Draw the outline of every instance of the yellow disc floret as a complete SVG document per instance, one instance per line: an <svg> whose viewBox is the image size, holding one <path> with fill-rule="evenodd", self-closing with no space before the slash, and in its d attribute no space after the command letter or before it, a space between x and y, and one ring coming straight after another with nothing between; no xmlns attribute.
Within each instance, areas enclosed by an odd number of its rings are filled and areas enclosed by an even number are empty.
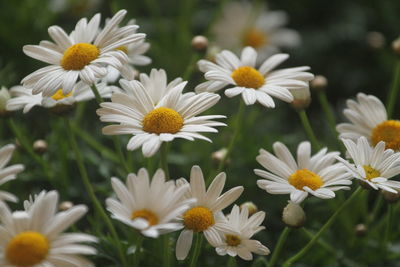
<svg viewBox="0 0 400 267"><path fill-rule="evenodd" d="M64 94L62 89L61 89L57 90L57 92L52 96L50 97L57 101L63 99L72 95L72 92L68 93L69 94Z"/></svg>
<svg viewBox="0 0 400 267"><path fill-rule="evenodd" d="M132 220L136 218L142 218L148 221L149 225L152 226L157 224L158 222L158 218L152 211L145 209L141 209L143 210L138 210L133 212L131 218Z"/></svg>
<svg viewBox="0 0 400 267"><path fill-rule="evenodd" d="M126 54L128 54L128 48L125 46L120 46L115 49L118 50L119 50L125 53Z"/></svg>
<svg viewBox="0 0 400 267"><path fill-rule="evenodd" d="M164 107L160 107L153 110L147 114L144 118L142 122L144 132L145 131L151 133L161 134L162 133L177 133L182 128L184 120L180 114L173 109Z"/></svg>
<svg viewBox="0 0 400 267"><path fill-rule="evenodd" d="M49 251L49 245L48 241L45 236L37 232L31 231L22 232L17 235L9 241L6 248L5 255L8 262L15 266L19 266L23 267L32 266L38 264L45 259Z"/></svg>
<svg viewBox="0 0 400 267"><path fill-rule="evenodd" d="M381 173L377 170L373 168L369 165L364 165L363 167L366 175L365 179L369 181L374 178L379 177L380 177Z"/></svg>
<svg viewBox="0 0 400 267"><path fill-rule="evenodd" d="M306 169L302 169L298 170L289 177L288 182L296 188L303 191L303 187L307 186L313 190L320 188L323 184L321 177L313 172Z"/></svg>
<svg viewBox="0 0 400 267"><path fill-rule="evenodd" d="M254 48L259 48L265 45L267 45L268 41L268 36L258 29L254 28L253 29L249 29L249 30L245 32L243 40L243 46L250 46Z"/></svg>
<svg viewBox="0 0 400 267"><path fill-rule="evenodd" d="M81 70L92 61L98 58L100 51L96 46L88 43L79 43L72 46L65 50L63 57L61 60L61 66L66 70Z"/></svg>
<svg viewBox="0 0 400 267"><path fill-rule="evenodd" d="M207 229L211 226L215 224L215 222L213 214L208 208L202 206L198 206L190 209L184 213L183 218L183 222L186 228L195 232L199 232L203 231Z"/></svg>
<svg viewBox="0 0 400 267"><path fill-rule="evenodd" d="M377 125L372 131L371 140L373 144L374 145L375 145L381 141L385 141L385 148L388 149L392 149L396 151L400 151L400 121L394 120L387 120Z"/></svg>
<svg viewBox="0 0 400 267"><path fill-rule="evenodd" d="M263 75L257 70L249 66L242 66L232 72L231 76L238 86L257 89L264 85L265 81L265 79Z"/></svg>
<svg viewBox="0 0 400 267"><path fill-rule="evenodd" d="M226 234L225 236L226 242L228 246L234 246L234 247L239 245L241 242L241 241L240 237L236 235Z"/></svg>

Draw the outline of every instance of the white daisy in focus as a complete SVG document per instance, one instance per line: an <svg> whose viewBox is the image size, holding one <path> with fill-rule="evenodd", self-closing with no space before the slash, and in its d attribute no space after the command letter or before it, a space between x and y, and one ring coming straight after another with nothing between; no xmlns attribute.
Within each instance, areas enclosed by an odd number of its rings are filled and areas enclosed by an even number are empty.
<svg viewBox="0 0 400 267"><path fill-rule="evenodd" d="M63 92L60 88L53 96L49 97L43 97L42 93L37 94L33 94L32 89L26 88L22 86L15 86L9 89L12 97L7 103L7 110L10 111L23 110L23 113L27 113L35 106L42 106L46 108L50 108L54 107L58 105L63 105L70 106L77 102L87 101L95 98L90 86L82 82L78 82L70 93L66 95ZM112 93L115 89L111 86L106 86L108 85L104 83L100 83L95 85L96 86L102 98L110 98Z"/></svg>
<svg viewBox="0 0 400 267"><path fill-rule="evenodd" d="M50 37L56 42L43 41L38 45L25 45L23 48L24 53L31 57L50 64L51 65L38 70L29 75L22 80L24 87L33 89L33 94L43 93L43 96L49 97L54 95L61 87L65 96L70 93L78 79L90 85L94 84L97 80L107 75L107 66L112 66L117 69L121 69L128 60L128 56L123 52L116 48L139 42L144 39L145 34L140 33L136 33L138 25L130 25L119 28L118 24L122 21L126 14L126 10L120 10L106 25L104 29L99 32L100 14L96 14L88 23L86 18L81 19L77 24L74 31L69 35L59 26L51 26L48 30Z"/></svg>
<svg viewBox="0 0 400 267"><path fill-rule="evenodd" d="M376 146L380 141L384 141L387 149L392 149L396 151L400 151L400 120L388 120L386 109L382 102L376 97L372 95L366 95L362 93L357 93L357 101L351 100L347 101L347 108L343 112L346 118L350 120L350 123L342 123L337 125L336 129L340 133L339 137L343 139L350 139L354 141L357 141L359 137L364 136L368 139L371 145Z"/></svg>
<svg viewBox="0 0 400 267"><path fill-rule="evenodd" d="M322 149L316 154L311 157L311 146L309 142L303 142L299 144L297 151L297 162L293 157L287 147L283 144L279 142L274 142L273 149L276 156L262 149L256 159L262 166L268 170L255 169L255 174L265 179L257 180L257 185L271 194L290 194L290 200L298 204L301 202L310 194L323 199L335 198L334 190L349 189L348 185L351 185L351 175L347 173L347 168L341 163L336 163L336 157L341 153L337 152L327 152L326 148Z"/></svg>
<svg viewBox="0 0 400 267"><path fill-rule="evenodd" d="M218 174L209 186L207 192L202 171L199 166L193 166L191 170L190 179L190 189L185 196L186 199L194 198L197 200L191 206L191 208L184 213L181 219L184 229L180 234L176 246L176 256L178 260L184 260L187 256L191 247L194 233L203 233L209 243L214 247L222 242L220 237L218 231L223 231L229 233L233 231L226 223L223 217L222 210L237 200L243 191L243 186L238 186L233 188L221 195L226 179L226 174L222 173ZM180 187L189 184L183 177L176 182Z"/></svg>
<svg viewBox="0 0 400 267"><path fill-rule="evenodd" d="M252 236L265 228L264 226L260 226L265 217L265 212L261 211L258 212L249 217L249 212L247 207L240 210L238 206L234 205L229 215L223 219L227 222L226 223L237 233L219 231L221 238L220 243L215 245L217 254L223 256L227 254L233 257L238 256L245 260L253 260L252 252L261 255L268 255L271 251L259 241L251 239Z"/></svg>
<svg viewBox="0 0 400 267"><path fill-rule="evenodd" d="M400 152L395 153L392 149L385 149L385 143L381 141L375 147L371 147L366 137L360 137L357 141L357 143L349 139L342 139L343 142L354 164L352 164L345 160L339 157L337 157L347 168L350 175L366 183L375 190L382 189L396 194L398 193L396 189L400 189L400 182L398 181L389 180L400 173Z"/></svg>
<svg viewBox="0 0 400 267"><path fill-rule="evenodd" d="M14 151L15 151L16 147L12 144L8 144L0 148L0 185L2 185L11 180L14 180L16 177L16 175L24 170L24 165L20 164L16 164L9 166L5 167L10 161ZM4 191L0 191L0 202L7 201L13 202L17 202L18 198L14 195L8 192Z"/></svg>
<svg viewBox="0 0 400 267"><path fill-rule="evenodd" d="M198 132L219 132L213 127L218 126L225 126L224 123L213 121L213 119L224 118L226 116L216 115L196 116L216 104L220 98L218 95L209 93L202 93L195 95L190 93L186 94L181 94L186 82L179 84L173 88L154 106L154 100L150 95L144 84L137 81L131 81L121 80L120 83L124 90L131 92L131 94L119 93L114 93L111 98L111 102L107 102L101 103L101 108L96 111L102 122L116 122L120 124L116 125L110 125L103 128L103 134L108 135L130 134L134 136L129 141L127 145L127 150L134 150L142 146L142 151L145 157L149 157L155 154L159 149L162 143L172 141L176 138L182 138L192 141L195 139L202 139L211 142L209 138L203 136Z"/></svg>
<svg viewBox="0 0 400 267"><path fill-rule="evenodd" d="M293 90L300 90L309 87L309 81L313 79L314 75L306 71L311 69L307 66L274 70L275 68L289 57L287 54L276 54L264 61L258 69L256 69L257 52L251 47L245 47L242 51L240 59L230 51L225 50L216 55L216 63L205 60L199 60L198 65L200 70L205 73L205 77L208 81L201 84L196 87L196 91L202 91L215 92L227 86L229 87L225 91L225 95L230 98L235 96L241 94L246 105L253 105L256 101L268 108L276 107L272 96L287 102L292 102L294 98L291 92Z"/></svg>
<svg viewBox="0 0 400 267"><path fill-rule="evenodd" d="M142 167L136 175L132 173L128 175L126 185L116 178L112 178L112 186L119 200L108 198L106 202L108 210L112 213L112 217L138 230L144 235L148 237L157 238L159 235L179 230L183 225L175 220L186 211L194 201L194 199L187 199L182 201L183 194L189 189L188 185L180 187L176 187L174 181L165 181L165 176L162 170L158 168L150 183L148 171Z"/></svg>
<svg viewBox="0 0 400 267"><path fill-rule="evenodd" d="M43 191L31 202L25 201L25 211L19 211L11 212L6 205L0 205L0 212L1 230L0 237L0 265L10 267L33 266L94 266L92 263L80 255L92 255L96 254L96 250L92 247L80 243L83 242L97 242L96 238L90 235L79 233L61 233L67 229L87 212L87 207L83 205L77 205L63 212L57 212L58 198L58 194L55 190L47 193Z"/></svg>
<svg viewBox="0 0 400 267"><path fill-rule="evenodd" d="M279 52L281 48L291 48L300 45L301 39L298 32L284 27L288 20L286 12L282 11L268 11L264 9L245 2L232 2L224 7L222 14L217 22L213 25L212 32L216 43L221 47L236 50L246 46L250 46L257 50L261 57L265 58Z"/></svg>

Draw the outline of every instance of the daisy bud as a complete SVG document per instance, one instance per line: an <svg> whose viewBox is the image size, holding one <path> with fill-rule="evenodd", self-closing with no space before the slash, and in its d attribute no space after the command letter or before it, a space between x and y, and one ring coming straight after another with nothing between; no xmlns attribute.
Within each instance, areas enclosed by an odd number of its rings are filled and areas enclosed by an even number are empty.
<svg viewBox="0 0 400 267"><path fill-rule="evenodd" d="M328 81L326 77L322 75L316 75L314 79L311 81L310 82L310 87L315 91L324 91L326 88L328 84Z"/></svg>
<svg viewBox="0 0 400 267"><path fill-rule="evenodd" d="M391 204L397 202L397 201L400 197L400 193L399 192L395 193L384 190L381 190L381 193L386 201ZM398 190L394 189L397 191L400 191Z"/></svg>
<svg viewBox="0 0 400 267"><path fill-rule="evenodd" d="M400 37L398 38L392 42L392 48L396 55L400 56Z"/></svg>
<svg viewBox="0 0 400 267"><path fill-rule="evenodd" d="M7 88L3 87L2 87L0 91L0 116L3 117L4 117L10 114L10 112L6 110L6 106L7 102L11 97L9 92Z"/></svg>
<svg viewBox="0 0 400 267"><path fill-rule="evenodd" d="M243 208L247 207L249 213L249 217L250 216L258 211L258 208L253 202L249 201L247 202L246 202L240 205L240 210L245 209Z"/></svg>
<svg viewBox="0 0 400 267"><path fill-rule="evenodd" d="M211 156L212 160L217 161L215 162L220 162L225 159L226 161L226 156L228 151L227 148L221 148L220 150L213 152Z"/></svg>
<svg viewBox="0 0 400 267"><path fill-rule="evenodd" d="M42 154L47 151L47 142L44 140L39 139L34 142L33 147L34 151L39 154Z"/></svg>
<svg viewBox="0 0 400 267"><path fill-rule="evenodd" d="M208 39L204 36L200 35L193 37L191 44L193 48L197 51L205 51L207 49L208 45Z"/></svg>
<svg viewBox="0 0 400 267"><path fill-rule="evenodd" d="M368 32L366 36L366 41L369 46L374 49L379 49L384 47L386 41L384 36L382 33L374 31L370 31L372 32Z"/></svg>
<svg viewBox="0 0 400 267"><path fill-rule="evenodd" d="M294 228L300 228L304 225L306 220L306 216L304 211L301 206L293 202L289 201L288 205L283 209L283 213L282 218L283 222L288 226Z"/></svg>
<svg viewBox="0 0 400 267"><path fill-rule="evenodd" d="M303 89L290 90L290 91L295 99L291 102L291 106L296 110L303 110L307 108L310 105L311 101L310 89L308 88L301 88Z"/></svg>
<svg viewBox="0 0 400 267"><path fill-rule="evenodd" d="M59 208L61 211L65 211L68 210L74 206L74 204L70 201L64 201L60 203Z"/></svg>
<svg viewBox="0 0 400 267"><path fill-rule="evenodd" d="M367 231L367 228L365 224L357 224L355 227L355 231L357 236L361 236L360 237L365 235Z"/></svg>

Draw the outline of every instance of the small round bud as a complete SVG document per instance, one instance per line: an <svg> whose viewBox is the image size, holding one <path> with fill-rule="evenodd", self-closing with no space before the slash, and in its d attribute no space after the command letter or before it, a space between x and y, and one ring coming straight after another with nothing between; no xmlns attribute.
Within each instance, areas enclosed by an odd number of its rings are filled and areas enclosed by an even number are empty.
<svg viewBox="0 0 400 267"><path fill-rule="evenodd" d="M214 161L219 162L224 161L222 160L226 160L227 152L228 152L227 148L221 148L221 149L212 153L211 157Z"/></svg>
<svg viewBox="0 0 400 267"><path fill-rule="evenodd" d="M367 228L365 224L357 224L355 227L355 229L356 235L362 237L360 236L365 236L366 232L367 232Z"/></svg>
<svg viewBox="0 0 400 267"><path fill-rule="evenodd" d="M73 207L75 205L70 201L64 201L60 203L59 208L61 211L65 211Z"/></svg>
<svg viewBox="0 0 400 267"><path fill-rule="evenodd" d="M205 51L207 49L208 45L208 39L204 36L200 35L193 37L191 44L194 49L198 51Z"/></svg>
<svg viewBox="0 0 400 267"><path fill-rule="evenodd" d="M310 86L313 90L317 91L321 91L325 90L328 84L328 81L326 77L322 75L316 75L314 79L310 82Z"/></svg>
<svg viewBox="0 0 400 267"><path fill-rule="evenodd" d="M392 48L396 55L400 56L400 38L398 38L392 42Z"/></svg>
<svg viewBox="0 0 400 267"><path fill-rule="evenodd" d="M374 31L370 31L372 32L368 32L366 36L366 41L369 46L374 49L379 49L384 47L386 41L384 36L382 33Z"/></svg>
<svg viewBox="0 0 400 267"><path fill-rule="evenodd" d="M47 142L44 140L38 139L40 140L36 140L33 145L33 148L35 152L41 154L47 151Z"/></svg>
<svg viewBox="0 0 400 267"><path fill-rule="evenodd" d="M306 216L304 211L301 206L293 202L289 201L288 205L283 209L282 219L285 224L290 227L295 228L300 228L304 225L306 220Z"/></svg>
<svg viewBox="0 0 400 267"><path fill-rule="evenodd" d="M307 109L311 102L310 88L304 88L302 89L290 90L294 98L295 99L291 102L291 106L296 110L302 110Z"/></svg>
<svg viewBox="0 0 400 267"><path fill-rule="evenodd" d="M399 190L394 189L398 192L396 193L391 192L384 190L382 190L380 191L386 201L391 204L396 202L398 201L400 197L400 193Z"/></svg>
<svg viewBox="0 0 400 267"><path fill-rule="evenodd" d="M247 207L249 213L249 217L250 216L258 211L258 208L253 202L249 201L247 202L246 202L240 205L240 209L242 209L246 207Z"/></svg>

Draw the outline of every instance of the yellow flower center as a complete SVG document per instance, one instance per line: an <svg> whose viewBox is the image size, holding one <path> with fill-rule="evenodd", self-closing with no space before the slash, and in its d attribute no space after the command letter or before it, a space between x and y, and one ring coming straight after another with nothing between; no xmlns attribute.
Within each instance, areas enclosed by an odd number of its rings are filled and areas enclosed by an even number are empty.
<svg viewBox="0 0 400 267"><path fill-rule="evenodd" d="M296 188L303 191L303 187L307 186L313 190L320 188L323 184L321 177L313 172L306 169L302 169L298 170L289 177L288 182Z"/></svg>
<svg viewBox="0 0 400 267"><path fill-rule="evenodd" d="M265 79L263 75L257 70L249 66L242 66L232 72L231 76L238 86L257 89L264 85L265 81Z"/></svg>
<svg viewBox="0 0 400 267"><path fill-rule="evenodd" d="M195 232L199 232L203 231L207 229L211 226L215 224L215 222L213 214L208 208L200 206L198 206L190 209L184 213L183 218L183 222L186 228L194 231Z"/></svg>
<svg viewBox="0 0 400 267"><path fill-rule="evenodd" d="M374 178L379 177L381 176L379 175L381 175L379 171L373 168L369 165L364 165L363 167L365 171L366 175L365 179L369 181Z"/></svg>
<svg viewBox="0 0 400 267"><path fill-rule="evenodd" d="M72 95L72 92L68 93L69 94L64 94L62 89L61 89L57 90L57 92L52 96L50 97L57 101L63 99Z"/></svg>
<svg viewBox="0 0 400 267"><path fill-rule="evenodd" d="M26 267L35 265L39 263L46 258L49 250L49 245L48 241L45 236L37 232L31 231L22 232L15 236L7 245L5 255L8 262L15 266Z"/></svg>
<svg viewBox="0 0 400 267"><path fill-rule="evenodd" d="M147 220L150 226L156 225L158 222L158 217L151 211L144 209L140 210L138 210L133 212L131 218L132 220L136 218L141 218Z"/></svg>
<svg viewBox="0 0 400 267"><path fill-rule="evenodd" d="M65 50L63 57L61 60L61 66L66 70L81 70L92 61L98 58L100 51L96 46L88 43L79 43L72 46Z"/></svg>
<svg viewBox="0 0 400 267"><path fill-rule="evenodd" d="M400 121L394 120L387 120L377 125L372 131L371 140L373 144L374 145L375 145L381 141L385 141L385 148L388 149L392 149L396 151L400 151Z"/></svg>
<svg viewBox="0 0 400 267"><path fill-rule="evenodd" d="M161 134L162 133L176 133L182 128L184 120L180 114L174 110L169 108L164 107L160 107L153 110L147 114L144 118L142 122L144 132L145 131L151 133Z"/></svg>
<svg viewBox="0 0 400 267"><path fill-rule="evenodd" d="M250 46L254 48L259 48L267 44L268 42L268 36L266 35L261 31L258 29L254 28L249 30L244 34L243 42L243 46Z"/></svg>
<svg viewBox="0 0 400 267"><path fill-rule="evenodd" d="M118 50L119 50L125 53L126 54L128 54L128 48L125 46L120 46L115 49Z"/></svg>
<svg viewBox="0 0 400 267"><path fill-rule="evenodd" d="M241 243L241 239L237 236L236 235L226 234L225 236L227 245L230 246L234 246L234 247L239 245Z"/></svg>

